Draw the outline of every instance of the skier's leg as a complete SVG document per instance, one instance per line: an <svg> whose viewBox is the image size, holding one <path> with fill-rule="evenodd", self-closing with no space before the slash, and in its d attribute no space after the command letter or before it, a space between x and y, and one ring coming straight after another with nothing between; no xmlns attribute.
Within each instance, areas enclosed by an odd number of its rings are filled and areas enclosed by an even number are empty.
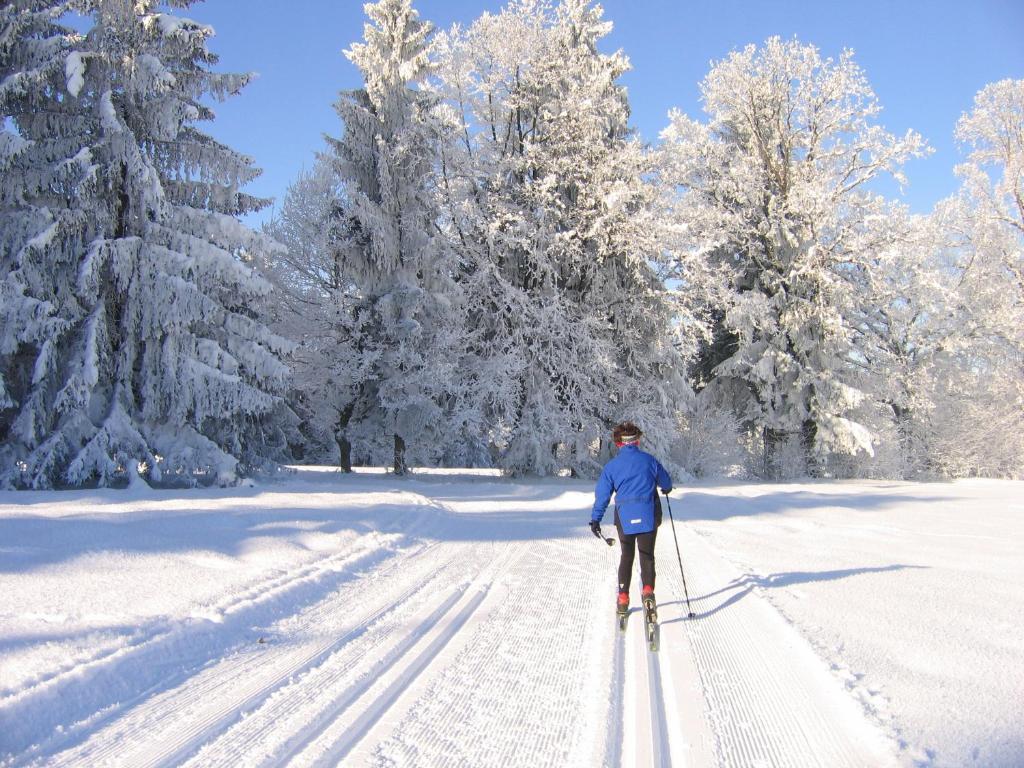
<svg viewBox="0 0 1024 768"><path fill-rule="evenodd" d="M645 587L650 586L653 591L655 583L655 557L654 557L657 529L650 532L636 535L637 546L640 554L640 565L642 585Z"/></svg>
<svg viewBox="0 0 1024 768"><path fill-rule="evenodd" d="M637 536L633 535L625 534L619 526L617 529L620 545L620 559L618 571L618 588L620 593L629 591L635 558L635 548Z"/></svg>

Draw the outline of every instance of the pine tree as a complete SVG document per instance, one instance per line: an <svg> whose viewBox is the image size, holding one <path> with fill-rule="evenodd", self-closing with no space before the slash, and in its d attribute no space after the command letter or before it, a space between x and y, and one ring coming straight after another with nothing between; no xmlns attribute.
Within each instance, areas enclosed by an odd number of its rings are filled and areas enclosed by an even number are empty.
<svg viewBox="0 0 1024 768"><path fill-rule="evenodd" d="M458 333L449 318L454 291L442 241L436 235L437 219L433 177L439 137L433 114L436 99L418 86L429 74L431 24L420 21L409 0L382 0L364 7L370 21L364 26L364 42L352 45L346 54L362 73L365 87L342 93L336 107L345 129L340 139L329 139L334 167L343 185L343 216L336 226L333 247L338 267L351 289L345 304L339 306L338 332L343 333L352 376L347 396L339 400L338 444L361 443L369 457L381 454L386 436L391 436L394 473L405 474L410 458L422 462L435 460L438 445L445 439L450 348Z"/></svg>
<svg viewBox="0 0 1024 768"><path fill-rule="evenodd" d="M3 18L17 52L4 65L5 148L24 148L4 157L17 171L5 175L2 216L13 223L3 241L3 266L23 276L29 268L51 276L37 296L50 320L43 336L31 336L4 325L4 382L18 381L4 414L4 429L12 437L1 459L4 484L44 487L61 484L132 482L141 471L151 482L224 482L265 463L284 446L285 418L272 419L288 371L278 357L289 346L261 325L254 308L270 287L252 268L268 243L235 219L266 204L238 190L258 173L248 159L200 132L196 123L214 118L203 98L224 99L238 92L250 78L211 72L217 58L205 46L212 29L157 10L157 2L100 1L23 4L33 13ZM46 28L50 43L39 45L39 26L25 25L26 18L58 20L71 7L93 23L83 36ZM40 51L61 52L42 69ZM25 236L50 221L42 235Z"/></svg>
<svg viewBox="0 0 1024 768"><path fill-rule="evenodd" d="M10 485L23 466L27 440L37 444L45 434L50 402L42 396L41 382L50 377L71 329L82 326L86 315L74 295L78 260L97 229L86 207L95 196L95 167L84 145L74 113L51 94L65 92L67 80L76 78L81 55L72 50L79 39L74 31L57 23L70 9L70 3L18 2L6 3L0 10L0 483Z"/></svg>

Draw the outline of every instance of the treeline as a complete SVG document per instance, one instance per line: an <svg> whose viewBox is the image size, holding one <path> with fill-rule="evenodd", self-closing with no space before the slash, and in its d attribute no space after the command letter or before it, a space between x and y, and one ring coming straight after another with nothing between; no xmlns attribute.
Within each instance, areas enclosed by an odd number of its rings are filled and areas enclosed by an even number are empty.
<svg viewBox="0 0 1024 768"><path fill-rule="evenodd" d="M813 46L775 39L726 55L701 82L705 115L672 114L658 144L644 144L629 125L625 54L599 50L611 26L590 0L518 1L463 28L437 31L404 0L368 4L363 39L346 50L365 84L338 97L339 130L293 185L263 233L251 232L237 218L268 203L239 191L256 172L250 161L199 130L212 114L203 101L235 94L248 78L214 73L206 27L161 12L152 1L16 2L0 8L0 301L0 482L9 487L225 481L294 460L356 464L496 466L511 474L594 473L610 454L609 428L626 417L641 424L658 455L694 475L890 477L1020 476L1024 463L1024 81L1003 81L984 88L954 129L965 151L960 192L923 217L879 193L878 178L902 179L904 161L929 152L920 135L893 136L878 124L878 100L850 54L825 60ZM61 25L71 9L92 19L85 34Z"/></svg>

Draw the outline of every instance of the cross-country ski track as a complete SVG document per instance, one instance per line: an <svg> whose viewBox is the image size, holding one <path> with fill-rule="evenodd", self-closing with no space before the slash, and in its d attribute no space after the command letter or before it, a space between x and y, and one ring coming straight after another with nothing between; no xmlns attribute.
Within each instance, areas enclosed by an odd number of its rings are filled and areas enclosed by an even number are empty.
<svg viewBox="0 0 1024 768"><path fill-rule="evenodd" d="M636 582L627 632L618 633L613 616L617 550L592 537L586 526L591 497L580 484L527 486L486 478L448 493L446 483L416 478L367 491L378 478L361 480L336 494L339 517L361 507L360 521L378 519L379 525L356 524L338 534L346 545L290 572L274 572L211 611L210 618L145 628L128 643L104 650L0 697L0 765L9 766L601 766L790 766L794 768L896 765L894 747L797 631L699 536L676 521L695 618L689 619L667 515L657 545L661 651L647 651Z"/></svg>

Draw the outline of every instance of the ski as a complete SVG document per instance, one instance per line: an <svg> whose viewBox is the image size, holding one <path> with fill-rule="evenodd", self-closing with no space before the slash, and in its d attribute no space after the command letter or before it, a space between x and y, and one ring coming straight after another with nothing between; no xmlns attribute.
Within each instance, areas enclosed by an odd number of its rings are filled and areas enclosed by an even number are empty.
<svg viewBox="0 0 1024 768"><path fill-rule="evenodd" d="M616 612L618 631L624 633L626 630L629 613L628 611L624 612Z"/></svg>
<svg viewBox="0 0 1024 768"><path fill-rule="evenodd" d="M648 597L643 599L643 607L644 615L646 640L650 651L657 652L659 648L660 633L657 618L656 604L654 597Z"/></svg>

